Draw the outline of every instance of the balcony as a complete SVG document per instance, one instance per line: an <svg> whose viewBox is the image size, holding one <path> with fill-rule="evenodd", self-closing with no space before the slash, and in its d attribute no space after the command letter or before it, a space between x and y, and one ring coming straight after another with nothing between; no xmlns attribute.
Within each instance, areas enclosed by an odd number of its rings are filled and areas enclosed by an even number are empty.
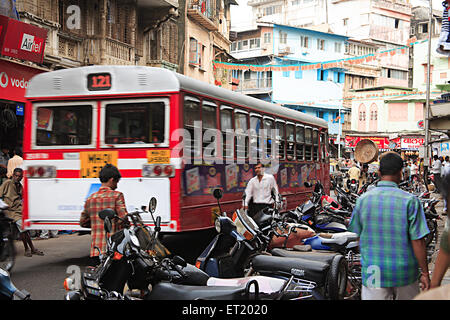
<svg viewBox="0 0 450 320"><path fill-rule="evenodd" d="M147 65L153 67L157 67L166 69L174 71L178 71L178 65L171 63L165 60L161 60L147 60Z"/></svg>
<svg viewBox="0 0 450 320"><path fill-rule="evenodd" d="M412 10L411 8L411 4L398 2L392 2L388 0L372 0L373 6L381 9L385 9L391 11L402 13L407 15L411 15Z"/></svg>
<svg viewBox="0 0 450 320"><path fill-rule="evenodd" d="M213 5L212 1L200 0L192 0L189 5L187 12L188 17L192 20L200 25L209 31L218 31L218 21L217 14L213 8Z"/></svg>
<svg viewBox="0 0 450 320"><path fill-rule="evenodd" d="M249 0L247 3L248 6L256 6L269 3L274 2L280 1L278 0Z"/></svg>
<svg viewBox="0 0 450 320"><path fill-rule="evenodd" d="M107 63L109 64L126 65L135 64L135 49L130 45L111 38L106 38L106 53Z"/></svg>
<svg viewBox="0 0 450 320"><path fill-rule="evenodd" d="M262 78L260 79L248 79L241 81L240 82L238 86L233 90L244 94L259 94L268 93L272 91L272 78Z"/></svg>

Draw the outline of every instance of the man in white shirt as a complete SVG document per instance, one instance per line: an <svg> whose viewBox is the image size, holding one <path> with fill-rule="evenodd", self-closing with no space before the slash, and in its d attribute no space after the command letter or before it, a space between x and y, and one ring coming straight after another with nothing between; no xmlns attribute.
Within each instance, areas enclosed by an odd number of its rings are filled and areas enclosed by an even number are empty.
<svg viewBox="0 0 450 320"><path fill-rule="evenodd" d="M434 184L436 189L435 191L436 193L440 193L441 175L441 170L442 164L437 155L434 155L434 160L432 164L431 173L433 174L434 178Z"/></svg>
<svg viewBox="0 0 450 320"><path fill-rule="evenodd" d="M258 212L267 207L271 206L274 202L272 195L272 189L275 189L275 196L278 197L278 187L275 179L273 175L264 173L264 169L262 164L258 162L255 167L256 176L251 179L248 183L245 191L244 210L248 210L248 215L251 217Z"/></svg>

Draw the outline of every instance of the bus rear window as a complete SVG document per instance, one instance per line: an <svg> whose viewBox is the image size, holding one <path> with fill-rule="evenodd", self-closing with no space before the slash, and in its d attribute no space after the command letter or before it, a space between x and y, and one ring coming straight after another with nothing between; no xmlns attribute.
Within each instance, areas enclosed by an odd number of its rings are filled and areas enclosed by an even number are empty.
<svg viewBox="0 0 450 320"><path fill-rule="evenodd" d="M106 124L105 143L110 144L152 143L161 143L165 141L164 133L165 131L165 102L145 102L141 103L130 103L106 104Z"/></svg>
<svg viewBox="0 0 450 320"><path fill-rule="evenodd" d="M36 146L57 146L80 145L92 145L92 105L68 105L66 106L43 106L37 108L36 131Z"/></svg>

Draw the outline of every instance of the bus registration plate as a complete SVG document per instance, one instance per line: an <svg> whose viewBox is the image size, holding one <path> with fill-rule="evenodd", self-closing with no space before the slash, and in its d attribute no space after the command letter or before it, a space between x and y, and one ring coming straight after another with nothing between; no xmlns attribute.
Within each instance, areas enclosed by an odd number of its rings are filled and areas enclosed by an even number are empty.
<svg viewBox="0 0 450 320"><path fill-rule="evenodd" d="M118 152L116 151L110 151L92 152L80 152L80 174L81 178L98 178L100 170L108 163L117 166Z"/></svg>
<svg viewBox="0 0 450 320"><path fill-rule="evenodd" d="M170 150L148 150L147 153L147 159L149 164L166 164L170 163Z"/></svg>

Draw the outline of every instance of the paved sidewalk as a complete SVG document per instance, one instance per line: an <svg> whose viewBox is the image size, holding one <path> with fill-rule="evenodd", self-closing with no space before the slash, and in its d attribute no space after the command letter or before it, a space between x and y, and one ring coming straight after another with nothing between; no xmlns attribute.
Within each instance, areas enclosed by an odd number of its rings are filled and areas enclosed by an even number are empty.
<svg viewBox="0 0 450 320"><path fill-rule="evenodd" d="M442 214L444 209L444 204L443 199L441 195L435 193L431 193L431 197L434 198L442 200L437 203L436 208L437 212L442 219L443 220L438 220L438 231L439 241L443 231L445 224L447 220L447 216ZM434 265L439 247L439 243L436 246L436 247L435 251L432 257L432 260L429 265L429 270L432 272L434 269ZM442 285L449 284L450 284L450 269L449 269L444 277L442 281Z"/></svg>

